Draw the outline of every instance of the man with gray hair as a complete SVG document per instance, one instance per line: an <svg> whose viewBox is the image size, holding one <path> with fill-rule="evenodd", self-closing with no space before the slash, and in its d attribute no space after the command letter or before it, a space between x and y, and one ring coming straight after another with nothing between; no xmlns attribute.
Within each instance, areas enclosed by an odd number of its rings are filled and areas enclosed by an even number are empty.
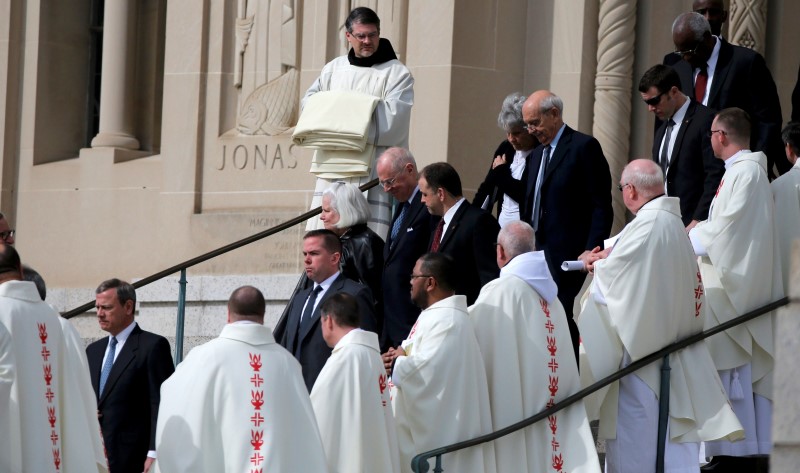
<svg viewBox="0 0 800 473"><path fill-rule="evenodd" d="M11 228L4 214L0 211L0 241L6 244L10 245L14 245L15 241L14 237L15 235L15 230Z"/></svg>
<svg viewBox="0 0 800 473"><path fill-rule="evenodd" d="M664 196L663 173L656 163L648 159L637 159L624 168L619 185L625 205L637 217L620 232L612 249L592 252L591 268L594 276L580 319L582 339L581 378L588 385L666 346L703 330L705 297L703 284L699 277L697 263L682 222L678 198ZM699 442L724 438L735 441L743 436L742 428L727 401L706 343L699 342L668 356L671 370L667 424L664 471L698 471ZM600 420L599 438L606 438L606 471L610 473L637 473L654 470L656 464L659 424L660 363L653 363L585 399L589 418Z"/></svg>
<svg viewBox="0 0 800 473"><path fill-rule="evenodd" d="M698 13L690 12L679 15L673 23L672 36L677 55L683 58L673 66L680 77L683 92L703 105L716 110L732 107L741 108L749 114L753 123L749 149L763 152L767 155L769 176L773 176L773 165L777 167L778 175L787 172L791 167L782 150L780 135L782 116L776 85L763 57L751 49L731 44L713 35L708 20Z"/></svg>
<svg viewBox="0 0 800 473"><path fill-rule="evenodd" d="M585 273L578 271L565 272L560 269L562 262L576 259L602 244L603 240L609 236L613 219L610 170L600 144L595 138L572 129L563 122L563 101L550 91L540 90L532 94L523 105L523 117L528 129L541 143L530 156L530 167L521 219L531 224L535 231L537 249L543 251L552 275L558 288L558 295L567 315L574 349L577 357L579 334L573 319L574 300L583 285Z"/></svg>
<svg viewBox="0 0 800 473"><path fill-rule="evenodd" d="M489 171L483 182L479 187L473 200L475 204L490 212L496 202L498 221L501 228L510 222L520 219L520 209L519 204L525 197L525 183L527 179L527 161L532 151L540 143L528 131L522 117L522 107L527 97L516 92L507 96L503 102L497 121L498 126L505 132L507 139L502 142L494 153Z"/></svg>
<svg viewBox="0 0 800 473"><path fill-rule="evenodd" d="M431 215L422 202L418 184L418 174L416 162L411 152L405 148L392 147L385 151L379 158L376 165L377 174L384 192L392 196L396 202L394 214L389 231L385 239L383 277L383 306L384 322L381 338L381 347L384 352L389 348L395 348L407 337L420 312L419 308L412 303L409 295L411 287L408 276L411 272L417 259L426 252L432 232L439 218Z"/></svg>
<svg viewBox="0 0 800 473"><path fill-rule="evenodd" d="M565 312L557 296L557 287L551 276L542 251L534 251L534 233L532 227L523 221L509 222L498 234L496 249L496 260L501 276L485 285L474 305L469 308L469 314L482 354L487 377L493 430L497 431L535 414L580 390L580 380ZM495 440L497 472L536 472L549 471L559 465L558 470L587 473L599 472L594 443L583 403L579 402L560 412L548 422L540 422L512 435Z"/></svg>

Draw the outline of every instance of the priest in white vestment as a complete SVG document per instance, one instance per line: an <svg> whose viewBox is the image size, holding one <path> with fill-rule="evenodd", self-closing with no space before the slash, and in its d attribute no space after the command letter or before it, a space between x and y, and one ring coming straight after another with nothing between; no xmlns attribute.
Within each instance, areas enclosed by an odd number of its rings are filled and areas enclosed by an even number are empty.
<svg viewBox="0 0 800 473"><path fill-rule="evenodd" d="M579 322L582 339L581 376L587 385L606 377L626 366L670 344L703 331L705 297L696 259L682 222L678 198L664 196L663 173L656 163L647 159L638 159L628 164L622 172L620 187L625 205L637 217L622 230L611 251L595 249L589 269L595 274ZM664 462L665 471L676 473L697 472L699 467L699 442L723 438L735 440L743 436L742 427L727 402L726 396L705 342L700 341L670 355L669 414ZM599 438L606 438L606 464L608 473L643 473L656 471L657 444L662 361L657 361L627 376L587 398L589 416L600 420Z"/></svg>
<svg viewBox="0 0 800 473"><path fill-rule="evenodd" d="M13 473L26 472L61 472L65 473L104 472L108 471L104 450L96 448L102 445L94 395L87 378L88 368L69 349L60 316L42 300L33 282L23 281L19 256L12 246L0 245L0 440L0 471Z"/></svg>
<svg viewBox="0 0 800 473"><path fill-rule="evenodd" d="M491 433L492 427L486 377L478 343L469 320L465 295L455 295L454 286L459 275L454 272L454 263L450 257L441 253L428 253L418 259L411 275L411 300L423 310L408 337L399 348L388 351L393 362L392 375L392 403L397 425L401 471L410 473L413 456L430 450ZM463 473L492 473L496 471L494 449L491 442L478 445L442 456L442 464L445 471ZM431 469L436 458L431 458Z"/></svg>
<svg viewBox="0 0 800 473"><path fill-rule="evenodd" d="M469 308L469 315L479 344L486 369L493 427L496 431L523 420L581 390L580 381L565 312L557 296L557 287L550 273L542 251L535 251L534 232L530 225L521 221L508 222L499 234L495 253L501 276L483 287L474 305ZM558 471L557 467L572 473L600 472L596 449L583 403L579 401L545 420L495 441L497 472L531 472Z"/></svg>
<svg viewBox="0 0 800 473"><path fill-rule="evenodd" d="M700 269L707 296L706 330L782 298L784 294L781 278L781 264L775 229L774 204L767 174L767 158L762 152L753 153L748 150L750 139L750 120L745 112L737 108L729 108L718 113L712 124L712 147L717 157L724 160L726 170L716 195L711 204L708 220L699 223L689 234L699 259ZM714 463L729 462L745 468L755 468L755 459L730 458L759 455L763 457L771 452L772 382L774 363L774 313L767 314L707 339L711 354L735 412L745 428L745 440L736 443L714 442L706 444L706 454L715 457Z"/></svg>
<svg viewBox="0 0 800 473"><path fill-rule="evenodd" d="M793 241L800 238L800 163L798 163L798 155L800 155L800 123L795 122L787 125L781 132L787 158L794 167L771 183L772 190L775 206L775 215L776 227L782 271L783 286L785 295L789 295L789 279L791 267L791 251Z"/></svg>
<svg viewBox="0 0 800 473"><path fill-rule="evenodd" d="M359 6L351 11L345 23L345 38L351 47L348 54L335 58L323 67L318 78L310 86L301 102L302 107L313 94L330 91L360 93L379 99L368 119L367 144L374 150L368 160L368 168L363 175L355 177L341 177L345 182L361 185L377 177L375 161L385 150L392 146L407 147L411 112L414 96L414 80L408 68L398 60L392 45L387 38L380 38L380 19L373 10ZM371 208L370 228L381 236L388 234L391 212L389 197L379 185L368 191L367 195ZM315 208L321 205L322 192L336 179L319 177L317 181L311 208ZM319 149L315 155L313 170L318 176L326 174L325 157L318 155L325 153ZM321 222L317 219L311 219L306 229L322 228ZM350 113L349 109L341 112Z"/></svg>
<svg viewBox="0 0 800 473"><path fill-rule="evenodd" d="M162 473L283 472L328 472L325 457L314 415L299 365L292 355L274 341L270 330L263 325L265 302L260 290L244 285L233 292L228 302L228 322L218 338L193 349L172 375L161 385L161 398L156 434L157 453L156 469Z"/></svg>
<svg viewBox="0 0 800 473"><path fill-rule="evenodd" d="M381 358L377 334L360 329L359 304L351 294L338 293L325 300L321 307L321 326L324 340L333 350L315 383L310 395L327 458L330 473L360 473L377 472L396 473L400 472L396 430L389 396L388 377Z"/></svg>

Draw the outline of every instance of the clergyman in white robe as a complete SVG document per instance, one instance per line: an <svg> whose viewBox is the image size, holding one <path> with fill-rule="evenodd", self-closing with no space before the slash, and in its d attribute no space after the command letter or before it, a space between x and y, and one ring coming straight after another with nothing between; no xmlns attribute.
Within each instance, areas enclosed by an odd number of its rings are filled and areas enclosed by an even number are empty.
<svg viewBox="0 0 800 473"><path fill-rule="evenodd" d="M771 185L775 206L775 216L778 244L781 263L784 294L789 295L789 280L791 265L791 251L793 241L800 238L800 162L796 162L790 170L773 181Z"/></svg>
<svg viewBox="0 0 800 473"><path fill-rule="evenodd" d="M485 285L474 305L468 309L486 368L493 426L497 431L531 416L577 392L581 387L565 312L557 296L557 290L541 250L516 255L501 268L500 277ZM585 473L601 471L583 402L578 402L545 420L495 441L497 472L535 472L554 471L557 466L568 472ZM508 226L501 233L498 242L502 241ZM508 225L521 225L513 222Z"/></svg>
<svg viewBox="0 0 800 473"><path fill-rule="evenodd" d="M276 343L268 327L249 321L237 321L226 325L218 338L193 349L172 375L162 385L156 440L158 454L156 470L165 473L202 473L270 471L327 472L325 457L314 415L299 364L290 353Z"/></svg>
<svg viewBox="0 0 800 473"><path fill-rule="evenodd" d="M716 326L783 297L782 273L775 228L774 205L766 170L767 160L762 152L753 153L743 149L725 160L726 171L710 208L708 220L699 223L690 233L697 254L707 299L706 329ZM745 428L745 440L738 442L713 442L705 444L707 456L744 456L770 453L772 446L771 438L772 380L774 364L774 313L764 315L707 339L709 349L734 410Z"/></svg>
<svg viewBox="0 0 800 473"><path fill-rule="evenodd" d="M354 328L338 341L315 383L310 395L328 461L330 473L382 472L399 473L399 457L394 419L391 408L387 375L380 354L378 339L375 333Z"/></svg>
<svg viewBox="0 0 800 473"><path fill-rule="evenodd" d="M581 362L581 374L587 384L598 380L672 343L702 331L705 300L695 256L682 224L678 198L662 196L651 200L638 209L635 219L623 229L608 258L594 262L594 279L579 322L585 354ZM667 471L697 472L699 442L723 438L734 440L742 437L742 428L728 403L705 342L698 342L670 355L669 420L665 464ZM600 419L599 437L607 439L607 463L610 472L651 472L655 468L661 364L660 360L645 367L602 390L587 402L591 417Z"/></svg>
<svg viewBox="0 0 800 473"><path fill-rule="evenodd" d="M465 295L455 295L438 301L422 311L408 337L401 345L406 354L396 359L392 376L392 402L397 426L402 472L410 472L412 458L420 453L492 432L492 426L486 377L478 343L469 320ZM493 446L490 442L442 456L443 468L447 471L462 473L495 473L495 459Z"/></svg>
<svg viewBox="0 0 800 473"><path fill-rule="evenodd" d="M90 386L81 386L87 380L88 369L68 351L59 316L51 307L42 301L34 284L26 281L11 280L0 284L0 403L0 443L5 444L0 455L0 471L13 473L28 472L52 472L75 473L108 471L104 452L95 448L102 443L95 410L86 414L95 399Z"/></svg>

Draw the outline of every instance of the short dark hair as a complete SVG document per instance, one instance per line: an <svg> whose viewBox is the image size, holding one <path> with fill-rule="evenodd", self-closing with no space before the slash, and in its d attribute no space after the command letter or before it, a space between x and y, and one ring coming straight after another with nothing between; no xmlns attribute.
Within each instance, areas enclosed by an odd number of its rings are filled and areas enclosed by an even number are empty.
<svg viewBox="0 0 800 473"><path fill-rule="evenodd" d="M98 294L110 289L116 289L116 294L120 305L124 305L129 300L133 301L135 311L136 297L135 288L129 283L116 278L112 278L101 283L96 289L95 293Z"/></svg>
<svg viewBox="0 0 800 473"><path fill-rule="evenodd" d="M751 120L749 114L745 111L736 107L732 107L721 110L716 116L717 124L724 126L724 130L728 136L734 139L741 144L749 144L751 131Z"/></svg>
<svg viewBox="0 0 800 473"><path fill-rule="evenodd" d="M313 237L322 237L322 245L329 253L341 253L342 249L341 242L336 234L329 230L325 229L316 229L307 232L304 236L303 240Z"/></svg>
<svg viewBox="0 0 800 473"><path fill-rule="evenodd" d="M655 86L659 93L666 93L674 87L681 91L680 77L672 67L660 64L657 64L646 71L640 80L638 88L639 92L646 93L650 88Z"/></svg>
<svg viewBox="0 0 800 473"><path fill-rule="evenodd" d="M13 272L20 276L21 263L19 254L15 248L11 245L0 242L0 274Z"/></svg>
<svg viewBox="0 0 800 473"><path fill-rule="evenodd" d="M348 33L352 33L352 28L353 24L372 25L376 25L376 26L380 32L380 20L376 13L372 9L365 7L358 7L352 10L345 21L345 28Z"/></svg>
<svg viewBox="0 0 800 473"><path fill-rule="evenodd" d="M783 129L781 133L781 137L785 145L789 145L795 155L800 155L800 122L789 122Z"/></svg>
<svg viewBox="0 0 800 473"><path fill-rule="evenodd" d="M327 298L322 304L320 310L320 314L324 317L332 316L337 326L356 328L360 327L360 313L358 304L356 298L349 294L343 292L339 292Z"/></svg>
<svg viewBox="0 0 800 473"><path fill-rule="evenodd" d="M428 165L421 170L420 175L425 178L429 186L434 189L442 188L455 197L462 197L462 186L460 178L454 167L448 163L444 162L436 162Z"/></svg>
<svg viewBox="0 0 800 473"><path fill-rule="evenodd" d="M456 285L456 274L455 263L452 257L446 254L439 252L427 253L420 257L421 264L420 268L422 273L431 276L436 280L439 287L446 291L455 291Z"/></svg>
<svg viewBox="0 0 800 473"><path fill-rule="evenodd" d="M260 290L252 286L242 286L233 291L228 301L227 306L229 312L241 317L250 317L263 319L265 312L266 305L264 297Z"/></svg>
<svg viewBox="0 0 800 473"><path fill-rule="evenodd" d="M44 280L40 274L35 270L27 265L23 265L23 280L33 282L35 285L40 296L43 302L46 298L46 285Z"/></svg>

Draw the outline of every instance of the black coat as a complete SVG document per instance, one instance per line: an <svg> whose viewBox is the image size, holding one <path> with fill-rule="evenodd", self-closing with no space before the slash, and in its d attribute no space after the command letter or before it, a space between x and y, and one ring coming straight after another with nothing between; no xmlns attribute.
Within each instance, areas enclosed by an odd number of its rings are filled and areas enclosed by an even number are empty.
<svg viewBox="0 0 800 473"><path fill-rule="evenodd" d="M767 155L770 171L774 162L781 174L787 172L792 166L786 158L780 135L783 119L776 85L763 57L753 50L721 41L719 55L706 104L710 109L721 110L731 107L741 108L750 115L752 126L750 149L754 151L763 151ZM681 80L681 88L687 96L694 98L694 69L686 60L681 60L673 65Z"/></svg>
<svg viewBox="0 0 800 473"><path fill-rule="evenodd" d="M361 317L361 328L372 331L376 331L376 324L373 308L373 297L368 287L346 278L341 272L319 301L309 321L301 325L300 320L304 306L313 288L311 287L301 290L294 295L290 301L286 312L287 316L279 321L273 332L276 341L294 355L301 365L303 377L309 392L332 351L323 339L320 321L320 309L325 300L334 294L343 292L356 297Z"/></svg>
<svg viewBox="0 0 800 473"><path fill-rule="evenodd" d="M438 251L453 257L457 278L456 294L466 295L468 304L473 304L477 298L483 285L499 277L499 267L497 266L495 245L499 229L497 221L491 214L471 205L466 199L456 211L441 239Z"/></svg>
<svg viewBox="0 0 800 473"><path fill-rule="evenodd" d="M382 271L384 263L384 241L375 232L368 228L366 224L358 224L349 228L340 238L342 246L342 271L346 277L369 287L375 300L376 311L379 311L382 306Z"/></svg>
<svg viewBox="0 0 800 473"><path fill-rule="evenodd" d="M407 212L394 242L391 238L391 225L384 250L383 285L383 310L384 322L380 345L384 351L389 347L396 347L407 337L421 310L410 301L410 276L417 259L427 252L430 238L439 218L431 215L421 200L421 192L417 191L410 200ZM391 224L397 219L396 214Z"/></svg>
<svg viewBox="0 0 800 473"><path fill-rule="evenodd" d="M710 205L725 171L723 160L714 157L710 139L707 134L711 127L715 112L689 98L690 102L675 141L666 178L668 196L679 197L683 225L687 225L693 220L703 221L707 218ZM653 161L660 162L661 145L666 131L666 121L656 130L652 150Z"/></svg>
<svg viewBox="0 0 800 473"><path fill-rule="evenodd" d="M516 151L508 140L504 140L497 148L491 159L489 169L486 176L477 191L473 200L475 206L477 206L491 213L496 203L496 211L495 215L499 217L502 207L503 199L505 194L510 195L515 201L520 202L514 196L520 199L524 198L524 186L519 185L515 186L514 185L508 186L505 177L498 179L500 172L492 168L495 157L501 155L505 156L507 163L512 163ZM524 182L527 175L527 165L521 178L517 183ZM506 173L510 178L510 166L505 166ZM487 197L489 198L488 205L484 206Z"/></svg>
<svg viewBox="0 0 800 473"><path fill-rule="evenodd" d="M137 324L117 356L107 380L103 395L98 397L98 416L111 471L122 473L138 473L142 471L148 450L155 450L155 435L160 399L160 385L175 371L169 345L165 337L141 330ZM99 388L99 380L105 353L109 340L108 336L87 346L86 350L92 383L96 396Z"/></svg>

